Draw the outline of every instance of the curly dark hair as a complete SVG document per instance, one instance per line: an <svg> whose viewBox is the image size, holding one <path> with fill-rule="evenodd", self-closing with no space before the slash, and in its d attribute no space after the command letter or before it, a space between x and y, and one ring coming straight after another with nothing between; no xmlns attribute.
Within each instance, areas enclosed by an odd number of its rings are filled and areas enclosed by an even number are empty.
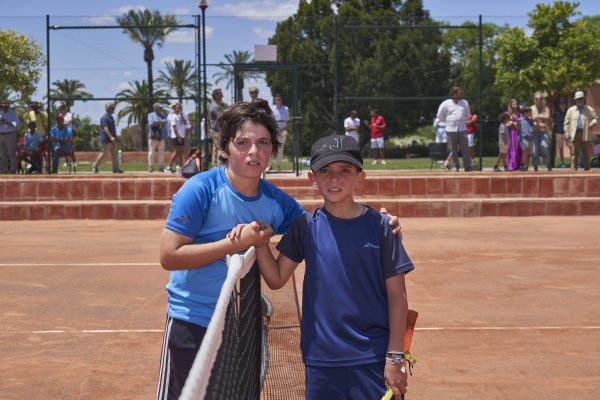
<svg viewBox="0 0 600 400"><path fill-rule="evenodd" d="M272 145L272 154L276 153L277 150L280 145L278 138L279 129L271 110L267 101L263 100L255 100L257 101L241 102L235 103L217 117L216 126L219 131L219 149L228 154L227 146L230 141L234 139L236 134L244 123L248 121L263 125L270 133ZM221 161L224 162L224 158L220 157Z"/></svg>

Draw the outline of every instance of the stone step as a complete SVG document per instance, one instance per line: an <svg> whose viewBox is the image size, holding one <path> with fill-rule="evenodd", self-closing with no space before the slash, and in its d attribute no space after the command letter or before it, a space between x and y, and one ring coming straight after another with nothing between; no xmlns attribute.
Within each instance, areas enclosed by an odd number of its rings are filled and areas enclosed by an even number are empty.
<svg viewBox="0 0 600 400"><path fill-rule="evenodd" d="M511 197L522 198L600 197L600 171L588 173L557 173L543 174L525 173L497 174L483 173L461 174L421 174L417 173L371 174L356 194L361 197L378 199L383 198L484 198ZM169 175L129 174L119 176L99 174L86 176L58 175L46 176L0 177L0 201L30 201L121 200L169 200L184 182L181 178ZM269 180L297 199L320 199L319 195L310 184L306 177L266 177Z"/></svg>
<svg viewBox="0 0 600 400"><path fill-rule="evenodd" d="M600 198L580 197L529 198L517 197L495 198L443 198L435 199L415 198L393 199L374 199L357 197L356 200L377 210L384 207L392 214L401 218L424 217L438 217L535 216L547 215L560 216L600 215ZM120 200L116 201L98 200L86 200L84 201L4 201L0 202L0 220L36 220L59 219L155 219L164 220L169 210L170 200ZM300 204L308 211L323 205L321 200L300 200Z"/></svg>

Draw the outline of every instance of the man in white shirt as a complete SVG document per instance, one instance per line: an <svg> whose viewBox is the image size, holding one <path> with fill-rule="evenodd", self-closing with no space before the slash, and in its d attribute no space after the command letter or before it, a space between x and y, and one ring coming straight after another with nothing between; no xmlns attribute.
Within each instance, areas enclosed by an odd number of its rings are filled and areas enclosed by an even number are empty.
<svg viewBox="0 0 600 400"><path fill-rule="evenodd" d="M462 98L462 91L460 87L455 86L451 90L450 94L452 98L444 101L440 104L437 114L436 120L446 124L445 128L453 162L455 172L459 171L458 151L460 146L465 171L472 171L472 165L469 150L467 134L467 127L466 123L470 115L470 110L468 102Z"/></svg>
<svg viewBox="0 0 600 400"><path fill-rule="evenodd" d="M355 139L357 143L361 143L359 141L358 131L360 126L360 120L357 116L357 112L354 110L352 110L349 117L345 119L344 124L345 134Z"/></svg>
<svg viewBox="0 0 600 400"><path fill-rule="evenodd" d="M280 143L280 145L277 152L275 161L278 173L281 171L281 164L284 152L284 147L288 133L287 128L289 118L289 114L288 107L283 105L282 95L276 94L274 98L274 104L271 108L274 117L277 122L279 129L278 139Z"/></svg>

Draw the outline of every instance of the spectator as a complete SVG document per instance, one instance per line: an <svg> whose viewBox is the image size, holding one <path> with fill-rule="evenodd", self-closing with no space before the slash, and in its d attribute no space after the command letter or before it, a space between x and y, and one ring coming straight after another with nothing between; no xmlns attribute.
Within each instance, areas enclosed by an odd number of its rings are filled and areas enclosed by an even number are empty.
<svg viewBox="0 0 600 400"><path fill-rule="evenodd" d="M219 137L220 129L216 122L219 115L223 112L224 108L222 103L223 95L221 89L218 88L212 91L212 102L209 113L210 133L212 141L212 155L211 159L213 167L220 165L219 154Z"/></svg>
<svg viewBox="0 0 600 400"><path fill-rule="evenodd" d="M516 99L510 99L507 110L512 119L506 125L509 132L509 147L507 155L507 166L509 171L515 171L520 169L522 160L522 150L520 144L520 123L522 116L519 104Z"/></svg>
<svg viewBox="0 0 600 400"><path fill-rule="evenodd" d="M534 145L532 151L534 169L537 171L539 163L539 158L541 154L544 163L550 172L552 170L552 166L550 164L548 135L548 129L550 122L550 113L549 109L545 104L542 92L536 92L534 96L534 104L531 108L532 112L532 118L534 122L533 129L533 133Z"/></svg>
<svg viewBox="0 0 600 400"><path fill-rule="evenodd" d="M100 141L103 148L101 153L98 156L92 167L94 173L99 173L99 167L107 157L111 157L113 173L124 173L119 167L119 165L116 128L113 116L112 116L115 110L115 103L110 102L105 105L106 113L101 117L99 133Z"/></svg>
<svg viewBox="0 0 600 400"><path fill-rule="evenodd" d="M64 125L69 128L70 128L74 139L74 133L75 135L73 124L73 118L72 114L65 103L61 103L58 109L58 112L63 115L64 119ZM69 161L67 155L65 155L64 160L63 167L67 167ZM77 166L75 153L73 151L72 155L73 159L73 166Z"/></svg>
<svg viewBox="0 0 600 400"><path fill-rule="evenodd" d="M43 104L39 102L34 101L30 103L29 108L26 119L27 125L30 122L36 122L36 128L41 134L45 139L49 132L48 118L48 114L44 111L40 110Z"/></svg>
<svg viewBox="0 0 600 400"><path fill-rule="evenodd" d="M360 124L360 120L357 116L357 112L353 109L350 113L350 116L345 119L344 124L345 134L355 139L358 144L359 142L359 133L358 135Z"/></svg>
<svg viewBox="0 0 600 400"><path fill-rule="evenodd" d="M571 154L573 153L572 145L570 141L565 140L564 122L566 114L567 108L567 99L560 97L558 107L555 111L553 117L553 141L558 152L560 163L558 168L566 168L564 161L564 148L565 146L569 149ZM555 154L554 150L551 154Z"/></svg>
<svg viewBox="0 0 600 400"><path fill-rule="evenodd" d="M164 157L166 141L169 136L167 122L167 118L163 112L162 105L159 103L154 103L153 108L153 112L149 113L147 118L148 126L148 171L153 173L154 152L158 152L159 172L164 172Z"/></svg>
<svg viewBox="0 0 600 400"><path fill-rule="evenodd" d="M271 108L274 117L277 122L279 130L278 136L279 146L275 159L275 162L278 173L281 171L281 166L282 160L284 153L284 148L286 140L288 133L287 129L288 125L289 115L288 107L283 105L283 100L281 94L276 94L274 98L274 104Z"/></svg>
<svg viewBox="0 0 600 400"><path fill-rule="evenodd" d="M53 154L52 169L52 173L57 173L60 156L68 155L71 153L72 139L72 130L64 124L64 116L61 114L56 114L56 126L51 128L49 136L52 144Z"/></svg>
<svg viewBox="0 0 600 400"><path fill-rule="evenodd" d="M592 143L593 136L591 129L597 122L597 116L593 108L585 104L585 96L583 91L577 91L574 96L576 104L568 109L565 118L564 124L565 138L572 141L573 145L573 156L572 167L576 172L579 165L580 149L583 149L583 167L586 171L590 170L590 158L593 152Z"/></svg>
<svg viewBox="0 0 600 400"><path fill-rule="evenodd" d="M30 166L26 173L36 172L41 173L42 171L42 162L40 145L42 144L43 140L41 133L37 130L35 122L30 122L27 130L24 136L24 150L23 158L29 162Z"/></svg>
<svg viewBox="0 0 600 400"><path fill-rule="evenodd" d="M451 89L451 98L444 101L439 106L436 118L441 122L446 123L446 130L455 172L459 172L459 162L458 157L459 145L462 154L463 162L465 171L471 171L472 167L471 158L469 154L469 150L467 134L467 127L466 122L471 113L468 102L462 98L462 89L456 86Z"/></svg>
<svg viewBox="0 0 600 400"><path fill-rule="evenodd" d="M258 99L259 90L257 87L253 86L249 88L249 91L250 101L257 101Z"/></svg>
<svg viewBox="0 0 600 400"><path fill-rule="evenodd" d="M470 155L472 165L475 165L475 137L477 130L478 126L477 124L478 118L476 114L470 114L470 115L466 123L467 127L467 135L469 150L469 157Z"/></svg>
<svg viewBox="0 0 600 400"><path fill-rule="evenodd" d="M183 166L184 158L184 149L187 130L191 128L187 115L183 112L181 104L177 102L172 105L172 111L168 117L168 124L170 132L170 136L174 151L170 159L168 169L166 170L179 173L180 168ZM173 171L173 163L176 162L176 169Z"/></svg>
<svg viewBox="0 0 600 400"><path fill-rule="evenodd" d="M499 163L502 162L505 172L507 169L507 163L506 159L509 146L509 137L507 125L511 119L510 115L506 111L499 116L500 123L499 128L498 145L499 143L499 154L494 167L494 172L500 172Z"/></svg>
<svg viewBox="0 0 600 400"><path fill-rule="evenodd" d="M365 120L364 123L370 130L370 145L371 151L375 153L372 163L374 165L378 163L385 165L386 163L384 157L384 131L387 126L384 118L376 108L371 111L371 116L370 121Z"/></svg>
<svg viewBox="0 0 600 400"><path fill-rule="evenodd" d="M17 129L20 122L17 114L10 106L10 102L6 99L2 99L0 102L0 174L7 174L5 173L15 174L17 170L17 162L16 158L17 150Z"/></svg>
<svg viewBox="0 0 600 400"><path fill-rule="evenodd" d="M520 144L522 151L521 171L527 171L529 166L530 156L532 149L535 145L535 141L533 131L533 126L534 122L531 116L532 112L530 107L522 107L522 118L520 122ZM539 158L537 161L534 158L534 165L537 172L537 162L539 162Z"/></svg>

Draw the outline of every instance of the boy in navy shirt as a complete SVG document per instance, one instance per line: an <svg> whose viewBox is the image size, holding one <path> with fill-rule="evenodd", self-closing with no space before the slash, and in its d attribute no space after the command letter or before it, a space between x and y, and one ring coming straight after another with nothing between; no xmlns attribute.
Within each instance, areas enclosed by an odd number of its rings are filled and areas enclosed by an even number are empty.
<svg viewBox="0 0 600 400"><path fill-rule="evenodd" d="M261 274L271 289L282 288L302 259L306 262L303 295L301 335L301 349L306 371L306 399L379 399L390 386L397 399L406 392L407 378L403 364L396 361L403 357L402 346L408 308L405 284L405 274L414 268L398 237L392 233L388 217L354 201L353 190L364 181L363 161L357 142L346 136L334 135L319 139L312 147L309 178L317 187L324 199L324 207L297 217L292 223L278 245L279 257L275 260L268 246L257 247L256 254Z"/></svg>

